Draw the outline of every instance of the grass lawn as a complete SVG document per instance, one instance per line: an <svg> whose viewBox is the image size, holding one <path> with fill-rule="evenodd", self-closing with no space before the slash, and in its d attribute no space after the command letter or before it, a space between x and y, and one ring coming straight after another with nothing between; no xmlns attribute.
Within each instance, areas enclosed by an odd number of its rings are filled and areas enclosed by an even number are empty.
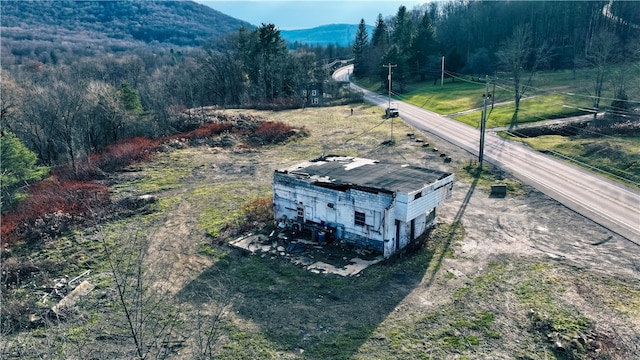
<svg viewBox="0 0 640 360"><path fill-rule="evenodd" d="M476 108L482 106L483 100L482 96L485 88L484 84L478 83L458 81L454 82L447 80L442 87L439 82L435 86L431 83L423 83L418 85L405 94L401 94L397 96L398 99L429 110L442 114L449 114Z"/></svg>
<svg viewBox="0 0 640 360"><path fill-rule="evenodd" d="M636 137L573 138L556 135L552 135L520 139L535 149L541 151L553 152L578 161L578 165L594 170L615 181L621 182L636 189L640 188L640 143L640 138Z"/></svg>
<svg viewBox="0 0 640 360"><path fill-rule="evenodd" d="M525 95L530 99L523 99L519 115L519 123L525 123L577 115L586 113L582 109L593 106L591 96L593 89L594 70L589 69L568 70L540 72L536 73ZM434 85L433 81L405 84L402 94L394 84L395 98L441 114L453 114L482 108L485 85L484 80L466 76L462 76L454 81L450 78L446 79L441 87L439 79ZM508 76L500 73L496 79L496 85L490 83L489 92L493 94L493 103L513 102L513 89ZM514 110L513 105L495 106L489 118L488 127L504 126L509 124ZM624 68L612 65L606 75L611 78L622 71L626 74L626 84L637 83L640 78L640 63L635 63ZM479 111L453 117L458 120L476 127L482 114ZM382 91L380 81L365 78L356 80L357 84L371 91ZM640 87L627 86L626 92L630 99L640 99ZM614 90L609 80L603 86L603 97L609 99L614 96ZM600 106L607 106L610 100L603 100Z"/></svg>
<svg viewBox="0 0 640 360"><path fill-rule="evenodd" d="M578 102L574 99L562 94L550 95L528 98L521 100L517 123L521 124L534 122L551 119L589 114L584 109L589 106L588 102L582 100ZM514 113L515 107L514 103L495 105L494 108L488 107L486 127L491 128L509 126ZM479 127L480 120L482 115L481 110L470 112L452 117L456 120L475 127Z"/></svg>

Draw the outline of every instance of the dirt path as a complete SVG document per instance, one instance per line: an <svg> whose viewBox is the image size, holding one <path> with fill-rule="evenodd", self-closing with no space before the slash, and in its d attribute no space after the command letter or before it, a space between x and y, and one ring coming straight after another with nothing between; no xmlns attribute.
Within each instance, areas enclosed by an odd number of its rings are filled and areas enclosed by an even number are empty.
<svg viewBox="0 0 640 360"><path fill-rule="evenodd" d="M170 294L175 295L188 284L196 278L212 264L210 257L199 254L199 245L205 240L203 234L199 231L193 210L189 202L181 202L177 208L164 214L159 223L158 230L151 236L147 254L149 273L153 275L156 280L154 286L158 289L162 289Z"/></svg>

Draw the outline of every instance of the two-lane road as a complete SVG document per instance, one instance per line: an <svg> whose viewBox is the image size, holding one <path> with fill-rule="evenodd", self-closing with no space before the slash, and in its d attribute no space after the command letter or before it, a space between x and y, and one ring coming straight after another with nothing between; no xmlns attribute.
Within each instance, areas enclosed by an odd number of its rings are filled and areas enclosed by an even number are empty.
<svg viewBox="0 0 640 360"><path fill-rule="evenodd" d="M506 170L524 182L534 187L573 210L633 242L640 245L640 192L629 188L552 157L533 150L521 143L508 141L488 131L485 136L484 160ZM476 156L479 152L480 130L475 128L421 108L405 103L400 103L399 110L401 118L416 129L433 134L463 149ZM365 94L365 100L377 106L387 107L389 97L376 94L350 84ZM333 78L347 82L351 67L346 67L336 71Z"/></svg>

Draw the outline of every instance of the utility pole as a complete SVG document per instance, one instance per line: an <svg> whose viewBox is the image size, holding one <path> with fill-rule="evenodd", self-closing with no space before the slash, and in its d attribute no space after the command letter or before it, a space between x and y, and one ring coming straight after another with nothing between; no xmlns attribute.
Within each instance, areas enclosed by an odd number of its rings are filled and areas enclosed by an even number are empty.
<svg viewBox="0 0 640 360"><path fill-rule="evenodd" d="M391 101L392 79L392 69L393 67L397 67L397 64L394 64L388 63L388 65L383 65L383 67L388 67L388 105L386 113L388 119L390 117L392 118L391 127L391 141L394 141L393 132L393 118L390 113L391 105Z"/></svg>
<svg viewBox="0 0 640 360"><path fill-rule="evenodd" d="M441 90L443 87L444 76L445 66L445 56L442 56L441 67Z"/></svg>
<svg viewBox="0 0 640 360"><path fill-rule="evenodd" d="M489 92L489 79L486 75L486 83L485 92L483 95L483 106L481 122L480 127L480 137L479 160L479 168L482 172L483 161L483 157L485 137L486 120L487 110L487 106L488 98L492 96Z"/></svg>

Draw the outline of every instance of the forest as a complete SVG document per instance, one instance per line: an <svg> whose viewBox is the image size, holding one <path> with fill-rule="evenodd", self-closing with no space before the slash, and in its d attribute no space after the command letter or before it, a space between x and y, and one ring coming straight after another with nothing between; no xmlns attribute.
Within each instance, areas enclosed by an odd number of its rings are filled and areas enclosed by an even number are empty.
<svg viewBox="0 0 640 360"><path fill-rule="evenodd" d="M411 11L401 6L395 16L385 18L380 14L374 24L375 29L370 36L364 29L366 21L362 20L353 47L356 76L376 77L386 82L387 70L382 65L391 63L396 65L394 80L400 93L405 84L440 76L442 56L446 59L446 70L449 75L465 74L478 76L493 75L497 72L511 72L514 60L522 71L541 70L549 71L613 65L637 56L638 40L637 11L631 2L614 2L612 6L605 2L532 2L452 1L441 3L429 3ZM520 58L516 58L512 52L517 52ZM606 65L598 62L605 61Z"/></svg>

